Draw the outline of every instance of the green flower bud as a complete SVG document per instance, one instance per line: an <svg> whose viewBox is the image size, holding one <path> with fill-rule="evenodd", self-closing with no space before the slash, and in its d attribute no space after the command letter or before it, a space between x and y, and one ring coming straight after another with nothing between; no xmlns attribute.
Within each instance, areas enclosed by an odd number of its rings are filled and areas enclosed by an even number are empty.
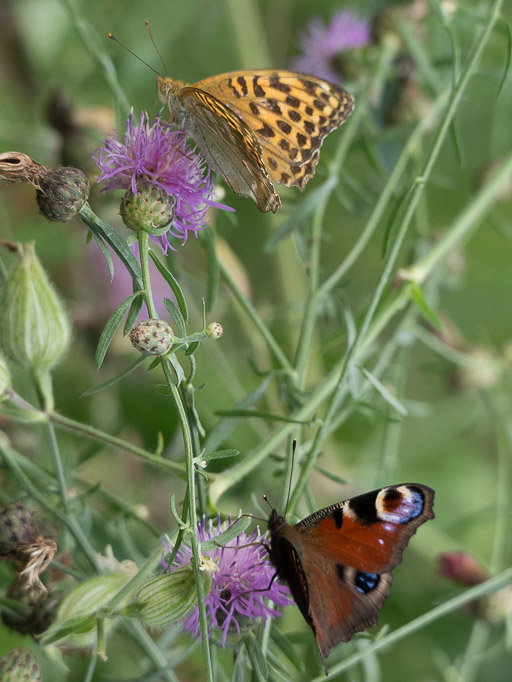
<svg viewBox="0 0 512 682"><path fill-rule="evenodd" d="M137 183L137 193L127 190L121 201L120 214L125 225L130 229L137 233L141 230L145 230L151 232L155 230L162 230L169 227L174 217L175 198L162 188L140 179Z"/></svg>
<svg viewBox="0 0 512 682"><path fill-rule="evenodd" d="M162 628L175 622L187 614L197 603L197 591L192 567L189 565L177 568L170 572L150 579L143 583L138 592L136 601L128 606L125 615L136 617L151 627L157 629ZM205 595L210 591L212 580L212 573L219 570L216 565L208 566L202 566L201 576Z"/></svg>
<svg viewBox="0 0 512 682"><path fill-rule="evenodd" d="M0 680L3 682L42 682L42 677L40 668L35 657L28 648L18 647L11 650L0 658Z"/></svg>
<svg viewBox="0 0 512 682"><path fill-rule="evenodd" d="M8 397L8 393L12 387L10 374L9 369L5 360L2 354L0 352L0 402Z"/></svg>
<svg viewBox="0 0 512 682"><path fill-rule="evenodd" d="M125 570L92 578L79 584L65 598L59 607L55 621L46 631L41 640L44 645L57 642L67 644L73 647L80 648L95 649L97 641L96 614L100 608L107 604L132 577L138 570L134 564L130 571ZM106 618L106 632L115 626L118 618ZM121 606L126 604L128 596L122 601Z"/></svg>
<svg viewBox="0 0 512 682"><path fill-rule="evenodd" d="M217 339L221 337L223 333L223 329L222 324L215 322L209 324L206 328L205 332L208 337L213 339Z"/></svg>
<svg viewBox="0 0 512 682"><path fill-rule="evenodd" d="M87 201L90 189L89 181L84 173L78 169L71 167L61 167L56 169L49 169L41 176L36 194L36 199L42 215L52 222L66 222L74 217Z"/></svg>
<svg viewBox="0 0 512 682"><path fill-rule="evenodd" d="M20 260L11 273L7 280L0 312L2 321L0 341L6 355L28 369L42 371L49 369L60 360L68 345L70 338L70 327L68 318L63 306L53 286L50 282L37 257L32 244L24 247L19 246Z"/></svg>
<svg viewBox="0 0 512 682"><path fill-rule="evenodd" d="M171 349L174 341L174 334L169 324L163 320L157 319L149 319L138 324L133 327L130 332L130 339L133 346L141 353L145 355L158 357L166 355Z"/></svg>

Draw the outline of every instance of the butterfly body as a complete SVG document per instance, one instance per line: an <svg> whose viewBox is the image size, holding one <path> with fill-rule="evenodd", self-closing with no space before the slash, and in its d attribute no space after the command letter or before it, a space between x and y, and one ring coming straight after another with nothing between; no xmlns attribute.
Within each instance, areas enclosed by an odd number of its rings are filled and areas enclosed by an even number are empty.
<svg viewBox="0 0 512 682"><path fill-rule="evenodd" d="M230 72L202 80L191 86L168 78L158 77L159 98L169 107L172 120L182 127L196 142L210 166L222 177L235 193L252 198L261 211L276 211L281 204L273 183L298 186L302 190L309 179L313 176L323 138L346 120L354 107L353 97L341 87L309 75L280 70L263 69Z"/></svg>
<svg viewBox="0 0 512 682"><path fill-rule="evenodd" d="M352 498L318 511L293 526L289 524L273 510L268 523L271 539L269 557L280 579L288 584L293 597L315 636L323 662L328 655L331 648L341 641L348 641L354 634L375 624L392 582L392 569L401 562L403 550L419 525L434 517L432 510L434 490L420 484L403 484L380 489Z"/></svg>

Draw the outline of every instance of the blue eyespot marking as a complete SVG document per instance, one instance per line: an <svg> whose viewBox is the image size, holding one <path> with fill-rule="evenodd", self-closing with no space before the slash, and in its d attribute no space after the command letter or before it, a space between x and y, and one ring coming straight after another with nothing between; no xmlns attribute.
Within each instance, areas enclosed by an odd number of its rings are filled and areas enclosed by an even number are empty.
<svg viewBox="0 0 512 682"><path fill-rule="evenodd" d="M360 571L357 571L355 579L355 584L356 590L363 594L366 594L374 590L377 586L379 582L380 578L379 574Z"/></svg>

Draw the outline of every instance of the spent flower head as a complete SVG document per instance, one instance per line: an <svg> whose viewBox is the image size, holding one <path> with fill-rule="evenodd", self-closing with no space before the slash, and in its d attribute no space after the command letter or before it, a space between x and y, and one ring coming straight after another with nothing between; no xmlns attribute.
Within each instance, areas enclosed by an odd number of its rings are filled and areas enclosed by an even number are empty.
<svg viewBox="0 0 512 682"><path fill-rule="evenodd" d="M339 82L340 74L333 66L334 60L343 52L367 45L371 40L370 24L367 20L360 18L354 10L348 9L341 9L334 14L329 24L325 24L320 17L312 17L298 38L302 54L294 58L292 62L292 68L297 71L312 74L332 82Z"/></svg>
<svg viewBox="0 0 512 682"><path fill-rule="evenodd" d="M203 559L208 558L217 565L217 570L211 572L211 588L204 600L209 626L209 635L214 627L222 632L222 645L225 646L228 632L233 631L240 632L245 620L280 616L281 612L274 607L282 607L293 603L288 588L274 580L268 589L275 572L262 543L262 537L258 528L248 536L243 532L227 545L210 550L203 550ZM216 527L211 520L207 523L204 516L199 526L198 540L203 541L214 538L231 526L231 518L222 524L218 514ZM190 549L182 544L176 556L175 563L171 567L162 557L162 565L171 572L181 567L190 565L192 554ZM182 620L182 629L188 631L193 638L199 635L198 609L196 605ZM162 543L167 551L171 552L174 546L168 541Z"/></svg>
<svg viewBox="0 0 512 682"><path fill-rule="evenodd" d="M123 142L119 139L116 131L105 139L105 144L96 150L94 160L100 171L97 182L106 181L105 189L124 189L134 194L138 193L141 182L159 187L173 197L174 215L168 232L162 236L154 237L165 252L171 245L167 239L168 234L181 239L185 243L191 231L195 236L208 225L207 211L209 207L214 207L233 210L213 200L214 189L212 173L204 160L189 142L188 136L182 131L176 130L158 117L151 123L146 113L142 111L139 125L133 122L133 112L129 115Z"/></svg>

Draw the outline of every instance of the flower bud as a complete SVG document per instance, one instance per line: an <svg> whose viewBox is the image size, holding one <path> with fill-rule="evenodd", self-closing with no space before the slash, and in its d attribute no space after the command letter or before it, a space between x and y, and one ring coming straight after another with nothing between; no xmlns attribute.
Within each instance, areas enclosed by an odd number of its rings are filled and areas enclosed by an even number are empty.
<svg viewBox="0 0 512 682"><path fill-rule="evenodd" d="M29 649L22 647L17 647L7 652L0 660L0 679L3 682L42 682L42 677L40 668L35 657Z"/></svg>
<svg viewBox="0 0 512 682"><path fill-rule="evenodd" d="M59 607L55 621L45 632L42 638L43 645L57 642L64 643L77 648L94 648L97 642L96 615L99 609L107 604L132 577L137 572L137 568L134 564L130 570L120 569L119 572L107 574L91 578L77 585L64 599ZM112 629L119 620L115 618L107 618L106 623L106 631ZM124 606L128 600L128 596L121 602L120 606Z"/></svg>
<svg viewBox="0 0 512 682"><path fill-rule="evenodd" d="M221 337L223 333L223 328L221 324L216 322L211 322L206 328L205 332L208 337L213 339L217 339Z"/></svg>
<svg viewBox="0 0 512 682"><path fill-rule="evenodd" d="M29 592L46 592L46 588L38 577L46 568L53 558L57 549L55 541L50 538L44 538L39 532L35 519L34 513L19 503L14 503L0 509L0 557L10 561L18 571L18 575L22 583Z"/></svg>
<svg viewBox="0 0 512 682"><path fill-rule="evenodd" d="M42 215L52 222L66 222L72 219L84 205L88 199L90 188L89 182L86 176L81 170L71 167L61 167L56 169L47 169L46 173L41 176L36 194L36 199Z"/></svg>
<svg viewBox="0 0 512 682"><path fill-rule="evenodd" d="M140 180L137 183L137 193L127 190L121 201L120 214L126 226L137 233L141 230L146 230L150 232L156 230L161 230L169 226L174 217L175 198L164 189L154 184Z"/></svg>
<svg viewBox="0 0 512 682"><path fill-rule="evenodd" d="M19 246L20 260L8 277L4 293L4 298L0 311L2 322L0 330L0 339L3 349L8 356L26 368L44 371L50 368L60 360L68 345L70 338L70 327L68 318L63 306L53 286L50 282L37 257L32 244L23 247Z"/></svg>
<svg viewBox="0 0 512 682"><path fill-rule="evenodd" d="M169 324L163 320L159 319L148 319L134 326L130 332L130 339L133 346L141 353L145 355L158 357L166 355L171 349L174 341L174 334Z"/></svg>
<svg viewBox="0 0 512 682"><path fill-rule="evenodd" d="M0 401L6 399L10 390L12 386L11 382L11 378L8 366L2 354L0 352Z"/></svg>

